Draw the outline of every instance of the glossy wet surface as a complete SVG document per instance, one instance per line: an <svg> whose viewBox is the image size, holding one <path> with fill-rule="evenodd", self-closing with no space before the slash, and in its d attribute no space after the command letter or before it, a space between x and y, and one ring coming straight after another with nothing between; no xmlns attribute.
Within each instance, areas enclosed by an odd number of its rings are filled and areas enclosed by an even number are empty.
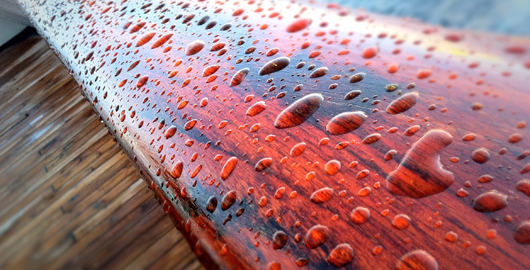
<svg viewBox="0 0 530 270"><path fill-rule="evenodd" d="M530 171L527 155L530 148L526 124L530 118L528 83L530 77L529 40L443 29L404 19L392 19L336 6L307 6L307 2L229 1L70 3L56 0L41 6L29 0L24 3L40 29L62 56L96 110L146 178L165 211L171 214L198 256L211 268L276 269L334 269L339 266L351 269L405 269L413 264L427 269L474 268L497 268L520 269L530 264L527 222L530 212L530 199L518 184ZM158 39L173 34L162 46L151 49ZM154 32L156 36L139 47L134 46ZM204 71L211 66L220 66L214 73ZM143 26L131 33L131 27L146 22Z"/></svg>

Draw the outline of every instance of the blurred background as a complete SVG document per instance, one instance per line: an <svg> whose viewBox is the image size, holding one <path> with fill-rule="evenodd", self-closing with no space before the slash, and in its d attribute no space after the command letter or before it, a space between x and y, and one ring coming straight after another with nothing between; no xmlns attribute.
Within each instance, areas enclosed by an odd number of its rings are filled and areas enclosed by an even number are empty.
<svg viewBox="0 0 530 270"><path fill-rule="evenodd" d="M406 17L415 18L427 23L432 24L439 25L450 28L460 28L474 30L494 32L512 35L525 36L530 36L530 15L530 1L526 0L324 0L319 1L329 3L337 3L345 7L354 8L362 8L367 11L399 17Z"/></svg>

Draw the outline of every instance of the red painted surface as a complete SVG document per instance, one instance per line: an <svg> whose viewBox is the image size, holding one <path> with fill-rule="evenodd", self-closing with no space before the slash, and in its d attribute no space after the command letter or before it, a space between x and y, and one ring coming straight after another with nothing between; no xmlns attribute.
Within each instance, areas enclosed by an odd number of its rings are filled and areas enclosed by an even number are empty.
<svg viewBox="0 0 530 270"><path fill-rule="evenodd" d="M326 7L291 1L168 1L158 2L20 1L41 34L47 39L81 86L83 93L146 178L157 197L201 259L211 269L334 269L341 266L350 269L466 269L483 268L523 269L530 265L530 201L526 175L530 171L527 121L530 115L530 68L529 39L445 30L409 20L388 18L333 6Z"/></svg>

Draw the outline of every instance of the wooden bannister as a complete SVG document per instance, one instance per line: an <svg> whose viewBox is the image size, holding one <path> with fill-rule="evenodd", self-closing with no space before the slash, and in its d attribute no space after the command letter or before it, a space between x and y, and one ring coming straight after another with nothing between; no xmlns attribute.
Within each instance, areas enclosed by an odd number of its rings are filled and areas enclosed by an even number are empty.
<svg viewBox="0 0 530 270"><path fill-rule="evenodd" d="M523 180L530 170L530 144L527 124L530 114L530 60L530 39L439 28L408 19L391 18L336 6L300 1L103 1L19 0L35 27L57 53L81 87L84 95L148 182L158 200L208 269L334 269L341 266L347 269L526 269L530 263L530 180Z"/></svg>

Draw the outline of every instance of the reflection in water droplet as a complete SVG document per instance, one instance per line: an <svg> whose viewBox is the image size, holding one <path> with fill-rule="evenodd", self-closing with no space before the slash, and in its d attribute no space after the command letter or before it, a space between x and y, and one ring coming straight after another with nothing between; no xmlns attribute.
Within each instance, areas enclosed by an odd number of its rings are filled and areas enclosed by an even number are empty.
<svg viewBox="0 0 530 270"><path fill-rule="evenodd" d="M330 253L327 260L331 264L337 267L342 267L347 265L353 261L354 255L354 251L352 247L348 244L344 243L337 245Z"/></svg>
<svg viewBox="0 0 530 270"><path fill-rule="evenodd" d="M397 229L400 230L405 229L410 226L411 219L410 218L410 217L404 214L397 214L392 221L392 226Z"/></svg>
<svg viewBox="0 0 530 270"><path fill-rule="evenodd" d="M326 242L328 240L329 236L329 231L328 227L320 225L315 225L309 229L306 235L306 247L310 249L314 249L320 246Z"/></svg>
<svg viewBox="0 0 530 270"><path fill-rule="evenodd" d="M174 178L179 178L182 174L183 169L183 165L184 165L182 161L178 161L180 162L175 163L171 171L171 176Z"/></svg>
<svg viewBox="0 0 530 270"><path fill-rule="evenodd" d="M366 223L370 217L371 216L370 211L369 209L362 207L356 207L356 208L352 210L350 218L353 223L356 224L360 225Z"/></svg>
<svg viewBox="0 0 530 270"><path fill-rule="evenodd" d="M518 242L524 244L530 244L530 221L524 221L516 227L514 235L514 239Z"/></svg>
<svg viewBox="0 0 530 270"><path fill-rule="evenodd" d="M250 71L250 69L249 68L245 68L236 72L232 78L230 84L231 87L241 84L246 77Z"/></svg>
<svg viewBox="0 0 530 270"><path fill-rule="evenodd" d="M344 99L347 100L351 100L360 95L361 94L361 90L354 90L349 92L345 95Z"/></svg>
<svg viewBox="0 0 530 270"><path fill-rule="evenodd" d="M315 69L310 75L309 77L312 78L318 78L323 76L327 74L329 70L327 67L322 67Z"/></svg>
<svg viewBox="0 0 530 270"><path fill-rule="evenodd" d="M235 202L237 198L237 195L235 191L230 191L223 197L221 205L222 210L225 211L231 207Z"/></svg>
<svg viewBox="0 0 530 270"><path fill-rule="evenodd" d="M398 114L404 112L408 110L415 105L417 101L419 98L419 94L416 92L412 93L408 93L395 100L390 103L386 109L386 112L390 114Z"/></svg>
<svg viewBox="0 0 530 270"><path fill-rule="evenodd" d="M380 140L382 136L378 133L374 133L365 137L362 141L365 144L372 144Z"/></svg>
<svg viewBox="0 0 530 270"><path fill-rule="evenodd" d="M440 130L431 130L418 140L406 154L402 161L398 166L398 168L389 174L386 180L387 187L392 193L415 198L420 198L439 193L443 191L453 184L454 180L454 174L443 169L439 159L443 148L452 143L453 137L447 132Z"/></svg>
<svg viewBox="0 0 530 270"><path fill-rule="evenodd" d="M402 257L400 259L396 265L396 270L438 270L438 264L436 260L427 252L422 250L415 250L406 254Z"/></svg>
<svg viewBox="0 0 530 270"><path fill-rule="evenodd" d="M278 231L274 233L273 238L273 242L272 240L273 245L273 249L280 249L284 247L287 242L288 238L287 234L283 231Z"/></svg>
<svg viewBox="0 0 530 270"><path fill-rule="evenodd" d="M333 189L328 187L326 187L316 191L310 196L310 200L314 203L319 204L329 201L332 198L333 194Z"/></svg>
<svg viewBox="0 0 530 270"><path fill-rule="evenodd" d="M480 164L482 164L486 162L490 159L490 155L488 150L485 148L479 148L475 150L474 150L471 155L472 160Z"/></svg>
<svg viewBox="0 0 530 270"><path fill-rule="evenodd" d="M218 201L216 197L213 196L208 199L206 208L208 212L213 213L217 207Z"/></svg>
<svg viewBox="0 0 530 270"><path fill-rule="evenodd" d="M490 191L481 194L473 200L472 205L473 209L479 212L492 212L497 211L504 208L508 205L507 196L495 190Z"/></svg>
<svg viewBox="0 0 530 270"><path fill-rule="evenodd" d="M227 180L230 175L231 175L237 164L238 160L236 157L232 157L228 159L224 165L221 172L221 177L223 180Z"/></svg>
<svg viewBox="0 0 530 270"><path fill-rule="evenodd" d="M295 145L294 145L290 151L290 155L294 157L301 155L305 150L306 146L306 144L305 142L301 142Z"/></svg>
<svg viewBox="0 0 530 270"><path fill-rule="evenodd" d="M280 71L281 70L287 67L290 63L290 59L287 57L279 57L268 62L259 70L258 74L262 76L265 75Z"/></svg>
<svg viewBox="0 0 530 270"><path fill-rule="evenodd" d="M359 73L352 75L349 80L351 84L352 83L356 83L359 82L363 80L366 74L367 73Z"/></svg>
<svg viewBox="0 0 530 270"><path fill-rule="evenodd" d="M196 40L188 44L185 50L185 54L188 56L193 55L199 52L204 48L205 44L203 41L199 40Z"/></svg>
<svg viewBox="0 0 530 270"><path fill-rule="evenodd" d="M150 32L152 33L149 33L145 35L140 39L138 41L136 44L136 47L139 47L145 44L151 40L154 36L157 33L153 32Z"/></svg>
<svg viewBox="0 0 530 270"><path fill-rule="evenodd" d="M260 172L271 166L272 162L272 158L263 158L256 163L255 167L255 171Z"/></svg>
<svg viewBox="0 0 530 270"><path fill-rule="evenodd" d="M320 106L324 99L324 98L321 94L313 93L302 98L293 103L279 114L275 121L274 126L280 129L288 128L297 126L305 122Z"/></svg>
<svg viewBox="0 0 530 270"><path fill-rule="evenodd" d="M365 121L367 117L365 113L361 111L356 111L354 112L345 112L335 116L330 120L326 126L326 130L333 135L339 135L347 133L355 130L361 126Z"/></svg>

